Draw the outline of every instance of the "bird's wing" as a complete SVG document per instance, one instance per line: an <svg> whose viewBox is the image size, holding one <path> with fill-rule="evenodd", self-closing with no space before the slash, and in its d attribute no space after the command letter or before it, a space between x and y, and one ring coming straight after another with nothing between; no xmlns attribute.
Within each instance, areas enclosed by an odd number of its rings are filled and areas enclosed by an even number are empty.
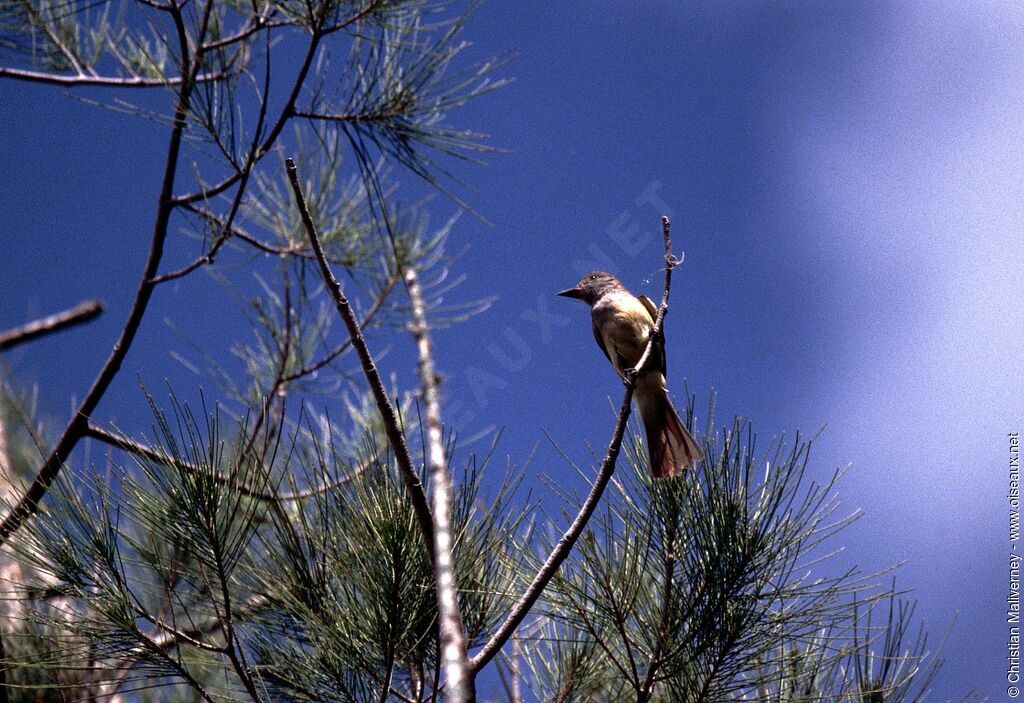
<svg viewBox="0 0 1024 703"><path fill-rule="evenodd" d="M651 352L655 357L656 363L660 360L660 370L667 378L667 367L665 349L664 334L663 332L655 342L655 349ZM652 325L656 322L658 313L658 308L652 300L645 295L636 296L646 309L651 317Z"/></svg>
<svg viewBox="0 0 1024 703"><path fill-rule="evenodd" d="M647 310L651 318L652 324L656 321L658 313L658 308L652 300L647 295L639 295L638 298Z"/></svg>
<svg viewBox="0 0 1024 703"><path fill-rule="evenodd" d="M596 343L609 361L609 362L613 362L606 347L605 342L596 321L592 321L592 330Z"/></svg>

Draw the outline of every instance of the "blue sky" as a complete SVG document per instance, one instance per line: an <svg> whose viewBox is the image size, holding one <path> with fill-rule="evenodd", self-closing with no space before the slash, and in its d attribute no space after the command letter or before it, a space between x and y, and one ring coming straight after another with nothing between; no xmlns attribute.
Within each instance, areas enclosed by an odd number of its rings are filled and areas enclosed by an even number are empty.
<svg viewBox="0 0 1024 703"><path fill-rule="evenodd" d="M499 296L488 312L437 336L438 365L448 376L448 410L466 434L493 424L506 427L502 449L518 461L541 442L531 473L568 473L542 434L545 428L578 460L587 460L586 442L602 446L613 422L607 399L621 388L592 340L584 307L552 296L577 280L582 268L609 268L635 291L658 297L659 215L667 211L686 264L677 272L668 323L670 385L680 397L684 378L703 412L712 389L717 393L719 423L736 414L750 418L762 438L826 428L812 456L816 478L853 462L840 488L844 508L866 513L843 537L843 562L871 571L904 561L897 578L920 599L918 613L937 643L955 616L935 699L974 688L998 701L1005 696L1008 432L1024 429L1022 338L1024 334L1020 258L1024 248L1024 11L1011 3L649 3L639 8L611 2L489 3L477 10L466 29L476 57L514 49L513 84L460 110L454 121L491 134L491 144L510 153L488 157L488 166L463 171L476 190L464 195L494 226L464 216L454 230L452 246L469 250L456 266L467 278L455 297ZM114 339L144 257L165 139L159 127L61 97L54 89L5 82L0 89L0 210L4 217L0 328L96 295L112 304L103 321L12 357L17 371L39 384L46 409L60 416L83 393ZM166 352L180 342L161 322L167 316L215 342L245 329L213 281L200 277L161 293L120 380L102 407L108 416L125 418L137 407L136 373L148 381L189 378ZM438 200L435 220L442 223L454 207Z"/></svg>

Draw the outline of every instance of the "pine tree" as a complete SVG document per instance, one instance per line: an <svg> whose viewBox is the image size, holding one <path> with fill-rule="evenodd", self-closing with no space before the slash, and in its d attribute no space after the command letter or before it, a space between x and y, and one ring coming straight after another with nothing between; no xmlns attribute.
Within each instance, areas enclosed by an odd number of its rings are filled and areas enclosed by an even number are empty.
<svg viewBox="0 0 1024 703"><path fill-rule="evenodd" d="M444 427L431 333L485 305L442 306L452 260L444 248L456 220L432 228L426 206L404 202L395 174L407 171L457 200L444 161L484 151L481 136L447 122L460 106L501 85L499 57L476 65L463 61L465 13L429 0L144 0L126 6L71 0L0 0L0 78L71 87L116 89L115 106L166 128L167 150L147 260L120 336L75 413L61 426L41 422L33 400L5 370L0 419L0 463L4 470L2 700L471 701L488 669L512 701L922 701L940 662L909 629L914 609L881 574L836 572L827 558L853 517L839 514L834 481L820 487L805 478L811 443L798 437L759 454L751 427L739 421L704 436L708 458L682 479L651 481L638 433L629 425L632 385L628 383L605 456L597 469L576 468L592 484L588 496L560 495L575 517L566 528L522 500L519 472L495 466L493 451L455 462L457 439ZM194 350L204 383L216 384L215 401L196 389L147 396L153 417L149 432L124 432L98 415L100 401L113 383L159 288L228 259L260 283L247 314L252 334L228 352ZM418 353L419 385L402 391L386 375L375 350L404 334L406 327ZM100 307L90 304L0 336L0 351L94 317ZM659 327L668 307L674 258L665 220L666 272ZM165 110L129 103L132 94L163 90ZM87 442L110 449L110 466L96 466L81 449ZM482 476L504 474L502 488L483 500ZM198 240L203 254L183 258Z"/></svg>

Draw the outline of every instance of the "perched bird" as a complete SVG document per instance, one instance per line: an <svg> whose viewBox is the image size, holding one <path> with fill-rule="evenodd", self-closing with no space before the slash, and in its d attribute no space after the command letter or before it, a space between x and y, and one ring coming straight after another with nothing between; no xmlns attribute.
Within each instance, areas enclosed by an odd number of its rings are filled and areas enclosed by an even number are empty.
<svg viewBox="0 0 1024 703"><path fill-rule="evenodd" d="M625 380L627 370L635 368L643 354L657 317L657 307L647 296L633 296L620 282L608 273L596 271L583 277L575 287L562 291L557 295L582 300L591 307L594 338L619 375ZM680 474L687 468L704 457L704 452L682 423L667 394L664 336L658 339L645 367L636 380L634 399L645 429L650 459L649 470L655 478L665 478Z"/></svg>

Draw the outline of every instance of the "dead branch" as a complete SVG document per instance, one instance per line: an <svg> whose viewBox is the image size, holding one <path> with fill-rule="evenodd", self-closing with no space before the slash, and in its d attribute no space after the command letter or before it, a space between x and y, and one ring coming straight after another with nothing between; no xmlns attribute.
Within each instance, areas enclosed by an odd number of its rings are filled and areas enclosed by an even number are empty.
<svg viewBox="0 0 1024 703"><path fill-rule="evenodd" d="M465 703L475 700L475 687L466 651L466 641L458 599L452 552L453 542L451 521L452 481L445 453L443 427L440 410L440 397L422 291L415 269L409 267L404 270L412 308L410 330L416 342L419 360L418 367L421 383L423 400L426 406L427 446L427 461L431 479L435 553L434 567L439 609L439 632L446 679L446 700L450 703Z"/></svg>
<svg viewBox="0 0 1024 703"><path fill-rule="evenodd" d="M0 333L0 350L5 350L47 334L90 321L102 313L103 309L103 304L96 299L82 302L68 310L35 320L19 327Z"/></svg>

